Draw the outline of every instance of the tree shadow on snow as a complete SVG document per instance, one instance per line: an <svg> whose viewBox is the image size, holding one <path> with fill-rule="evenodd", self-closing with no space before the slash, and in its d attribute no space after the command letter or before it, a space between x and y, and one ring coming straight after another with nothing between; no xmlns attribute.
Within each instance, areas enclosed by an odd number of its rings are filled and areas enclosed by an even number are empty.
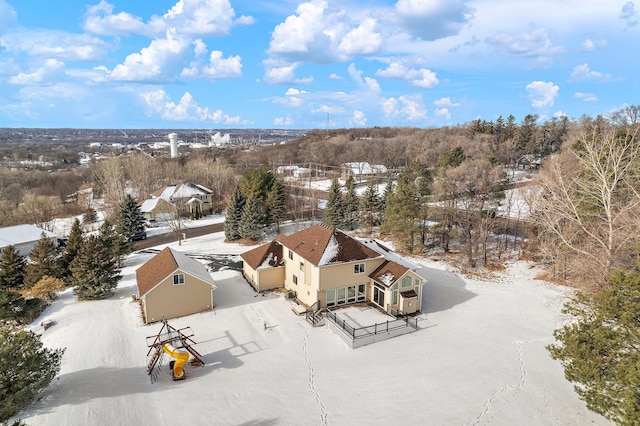
<svg viewBox="0 0 640 426"><path fill-rule="evenodd" d="M447 310L457 305L465 302L476 296L476 294L466 289L466 282L455 273L432 268L426 267L418 271L420 275L426 278L427 282L423 285L422 292L422 307L421 311L424 313L432 313Z"/></svg>
<svg viewBox="0 0 640 426"><path fill-rule="evenodd" d="M135 368L99 367L63 374L53 380L47 389L37 395L37 400L20 416L25 419L36 414L44 414L54 411L57 407L69 404L73 405L86 403L92 400L104 398L116 398L126 395L151 392L155 390L149 378L144 369L139 367Z"/></svg>
<svg viewBox="0 0 640 426"><path fill-rule="evenodd" d="M272 426L280 424L280 423L279 419L262 419L260 420L254 420L246 422L239 424L239 426Z"/></svg>

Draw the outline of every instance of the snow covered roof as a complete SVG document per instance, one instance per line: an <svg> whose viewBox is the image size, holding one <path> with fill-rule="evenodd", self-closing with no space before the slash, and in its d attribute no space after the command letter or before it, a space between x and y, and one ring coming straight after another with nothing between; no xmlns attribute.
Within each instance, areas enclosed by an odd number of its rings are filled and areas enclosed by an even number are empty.
<svg viewBox="0 0 640 426"><path fill-rule="evenodd" d="M54 238L57 236L52 232L41 229L34 225L25 224L1 228L0 229L0 249L10 245L18 245L38 241L43 233L50 238Z"/></svg>
<svg viewBox="0 0 640 426"><path fill-rule="evenodd" d="M337 229L323 224L318 224L296 233L286 236L282 236L278 237L278 241L283 245L308 261L317 266L360 260L371 259L381 257L378 253Z"/></svg>
<svg viewBox="0 0 640 426"><path fill-rule="evenodd" d="M217 288L209 272L202 263L188 257L184 254L169 247L167 247L136 270L136 278L140 298L151 291L160 283L170 275L179 270L203 281L211 285L213 289Z"/></svg>
<svg viewBox="0 0 640 426"><path fill-rule="evenodd" d="M170 201L175 198L191 198L197 195L212 195L214 191L204 186L188 182L186 182L181 184L168 186L161 190L152 193L152 196Z"/></svg>
<svg viewBox="0 0 640 426"><path fill-rule="evenodd" d="M283 258L282 255L283 251L282 246L277 240L277 239L257 247L241 254L241 258L252 268L255 270L263 268L281 266Z"/></svg>
<svg viewBox="0 0 640 426"><path fill-rule="evenodd" d="M363 175L382 174L387 172L386 166L382 165L372 165L367 162L351 162L345 163L342 166L350 170L353 175Z"/></svg>
<svg viewBox="0 0 640 426"><path fill-rule="evenodd" d="M406 274L406 272L410 269L395 262L387 260L381 265L373 272L368 276L371 278L387 287L390 287Z"/></svg>
<svg viewBox="0 0 640 426"><path fill-rule="evenodd" d="M385 257L387 259L403 266L414 271L420 268L416 265L374 239L368 238L358 238L358 241L374 251Z"/></svg>

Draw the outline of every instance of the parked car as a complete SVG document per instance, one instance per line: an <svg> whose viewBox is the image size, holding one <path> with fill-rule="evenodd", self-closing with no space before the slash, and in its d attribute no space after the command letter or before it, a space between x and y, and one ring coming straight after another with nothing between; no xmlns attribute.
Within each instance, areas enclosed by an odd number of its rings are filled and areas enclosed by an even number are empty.
<svg viewBox="0 0 640 426"><path fill-rule="evenodd" d="M144 230L140 230L135 232L129 236L128 241L134 241L143 240L147 238L147 235L145 231Z"/></svg>

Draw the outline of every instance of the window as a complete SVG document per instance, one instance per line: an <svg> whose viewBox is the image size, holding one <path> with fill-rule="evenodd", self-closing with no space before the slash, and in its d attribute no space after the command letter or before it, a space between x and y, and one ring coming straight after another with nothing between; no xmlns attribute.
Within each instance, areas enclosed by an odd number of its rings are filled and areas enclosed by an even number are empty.
<svg viewBox="0 0 640 426"><path fill-rule="evenodd" d="M328 307L335 306L336 304L336 293L335 289L331 289L333 290L327 290L326 293L326 306Z"/></svg>
<svg viewBox="0 0 640 426"><path fill-rule="evenodd" d="M364 284L359 284L358 286L357 301L360 302L365 300L365 291L366 285Z"/></svg>
<svg viewBox="0 0 640 426"><path fill-rule="evenodd" d="M295 275L293 275L293 282L296 286L298 283L298 277Z"/></svg>
<svg viewBox="0 0 640 426"><path fill-rule="evenodd" d="M365 271L365 264L363 263L359 263L361 264L355 264L354 267L354 274L358 274L366 272Z"/></svg>
<svg viewBox="0 0 640 426"><path fill-rule="evenodd" d="M412 285L412 279L410 276L406 276L404 277L403 278L401 283L402 287L402 288L411 287Z"/></svg>
<svg viewBox="0 0 640 426"><path fill-rule="evenodd" d="M414 290L416 294L416 295L420 296L420 280L416 279L414 281Z"/></svg>
<svg viewBox="0 0 640 426"><path fill-rule="evenodd" d="M351 286L347 287L347 303L354 303L356 300L356 286Z"/></svg>
<svg viewBox="0 0 640 426"><path fill-rule="evenodd" d="M174 275L173 276L173 284L176 285L182 285L185 283L184 274L176 274Z"/></svg>
<svg viewBox="0 0 640 426"><path fill-rule="evenodd" d="M293 251L291 250L289 250L288 255L289 259L292 260L293 260Z"/></svg>
<svg viewBox="0 0 640 426"><path fill-rule="evenodd" d="M337 289L337 303L338 305L343 304L345 304L346 300L346 288L341 288Z"/></svg>

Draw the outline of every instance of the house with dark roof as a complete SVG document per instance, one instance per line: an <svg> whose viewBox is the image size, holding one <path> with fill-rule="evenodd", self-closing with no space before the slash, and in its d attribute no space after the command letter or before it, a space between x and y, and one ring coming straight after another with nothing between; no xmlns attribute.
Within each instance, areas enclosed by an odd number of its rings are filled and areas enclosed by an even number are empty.
<svg viewBox="0 0 640 426"><path fill-rule="evenodd" d="M203 264L171 248L167 247L161 251L136 270L138 297L142 306L145 323L149 323L183 316L213 309L214 305L213 292L216 286L210 274Z"/></svg>
<svg viewBox="0 0 640 426"><path fill-rule="evenodd" d="M389 313L414 313L420 310L421 289L425 279L416 273L417 267L374 240L358 240L335 228L319 224L288 236L280 235L270 242L250 250L242 254L244 278L258 291L281 287L295 294L298 300L308 308L316 304L320 309L361 302L372 302Z"/></svg>

